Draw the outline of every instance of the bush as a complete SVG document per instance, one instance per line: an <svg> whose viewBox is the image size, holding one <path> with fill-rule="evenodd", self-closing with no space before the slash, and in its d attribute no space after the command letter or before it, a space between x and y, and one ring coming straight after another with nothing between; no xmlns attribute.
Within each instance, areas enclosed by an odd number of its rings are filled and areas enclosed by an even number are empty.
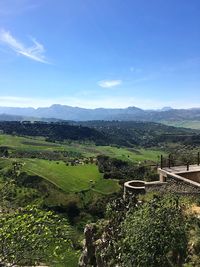
<svg viewBox="0 0 200 267"><path fill-rule="evenodd" d="M187 249L188 240L187 223L187 219L184 214L177 198L169 197L164 197L163 199L157 198L149 203L143 205L139 208L129 214L123 224L123 232L124 236L122 241L123 247L122 252L123 266L153 267L158 266L172 266L176 265L181 266L185 258Z"/></svg>

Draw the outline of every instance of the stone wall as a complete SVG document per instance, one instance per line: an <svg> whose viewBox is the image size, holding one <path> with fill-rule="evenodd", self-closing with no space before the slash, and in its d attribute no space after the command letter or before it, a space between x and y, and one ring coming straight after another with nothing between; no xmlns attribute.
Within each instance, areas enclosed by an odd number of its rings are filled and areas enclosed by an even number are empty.
<svg viewBox="0 0 200 267"><path fill-rule="evenodd" d="M200 172L189 172L185 173L181 173L180 175L185 178L193 181L196 182L200 183Z"/></svg>
<svg viewBox="0 0 200 267"><path fill-rule="evenodd" d="M145 182L140 180L134 180L126 182L124 184L124 191L123 198L126 199L128 197L133 196L131 195L145 194Z"/></svg>
<svg viewBox="0 0 200 267"><path fill-rule="evenodd" d="M153 185L149 187L148 185L146 188L146 192L154 192L169 193L188 194L192 195L193 194L200 194L200 187L198 187L196 186L181 180L173 176L169 176L169 174L166 179L166 183L158 184Z"/></svg>

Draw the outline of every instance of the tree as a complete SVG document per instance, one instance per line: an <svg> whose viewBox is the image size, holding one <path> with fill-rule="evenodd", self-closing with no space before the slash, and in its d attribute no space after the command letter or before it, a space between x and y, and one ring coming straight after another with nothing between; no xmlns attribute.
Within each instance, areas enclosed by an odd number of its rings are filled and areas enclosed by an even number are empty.
<svg viewBox="0 0 200 267"><path fill-rule="evenodd" d="M0 216L0 264L5 265L13 266L17 265L21 266L26 265L35 265L41 263L51 263L51 267L56 262L60 262L65 260L67 255L69 258L72 254L73 248L71 239L73 234L67 220L63 219L49 211L43 211L34 206L30 206L12 213L4 214Z"/></svg>
<svg viewBox="0 0 200 267"><path fill-rule="evenodd" d="M136 210L129 213L123 224L122 228L124 233L124 237L121 241L122 251L122 258L123 266L153 267L158 266L182 266L182 264L186 254L188 241L187 230L187 219L184 214L177 198L171 197L165 197L162 199L159 198L143 205Z"/></svg>

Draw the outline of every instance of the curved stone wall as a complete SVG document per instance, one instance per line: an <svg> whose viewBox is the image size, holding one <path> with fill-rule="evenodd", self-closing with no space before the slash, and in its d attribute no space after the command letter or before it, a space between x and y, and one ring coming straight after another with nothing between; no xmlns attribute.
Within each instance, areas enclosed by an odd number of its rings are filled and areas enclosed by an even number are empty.
<svg viewBox="0 0 200 267"><path fill-rule="evenodd" d="M125 182L124 185L124 196L123 194L124 199L128 196L135 194L145 194L145 182L140 180L130 180L132 181Z"/></svg>
<svg viewBox="0 0 200 267"><path fill-rule="evenodd" d="M151 182L147 182L140 180L132 180L125 183L124 184L124 200L127 196L131 195L144 194L147 192L145 191L151 191L152 189L159 188L164 185L166 185L166 182L155 181Z"/></svg>

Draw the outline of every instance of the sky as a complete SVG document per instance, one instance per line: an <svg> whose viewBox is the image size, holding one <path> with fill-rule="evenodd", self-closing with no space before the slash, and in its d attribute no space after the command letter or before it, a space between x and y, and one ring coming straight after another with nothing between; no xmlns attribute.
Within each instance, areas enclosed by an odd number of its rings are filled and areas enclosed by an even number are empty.
<svg viewBox="0 0 200 267"><path fill-rule="evenodd" d="M176 108L183 108L200 107L200 1L194 0L73 0L0 0L0 106L31 107L41 107L59 104L89 108L103 107L108 108L124 108L130 106L135 106L145 109L169 106Z"/></svg>

